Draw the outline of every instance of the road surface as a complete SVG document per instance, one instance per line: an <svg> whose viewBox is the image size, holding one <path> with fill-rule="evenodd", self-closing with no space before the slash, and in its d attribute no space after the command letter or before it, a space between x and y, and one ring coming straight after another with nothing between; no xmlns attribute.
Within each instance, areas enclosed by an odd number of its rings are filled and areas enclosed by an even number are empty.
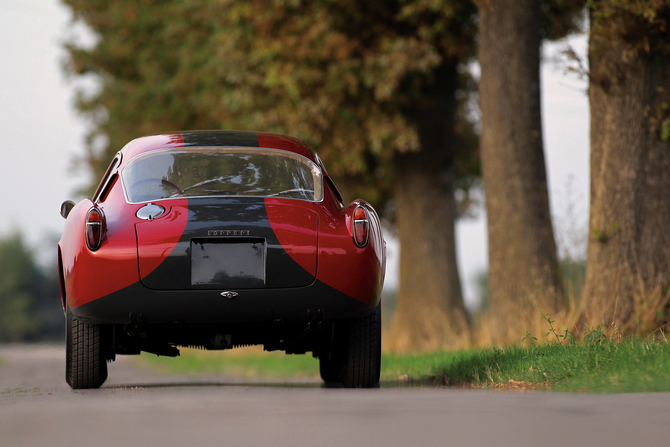
<svg viewBox="0 0 670 447"><path fill-rule="evenodd" d="M64 348L55 346L0 345L0 446L159 446L384 446L517 446L620 446L667 445L670 441L670 393L605 395L473 390L438 388L384 387L372 390L325 389L317 381L289 383L282 382L250 383L234 377L189 376L167 375L139 369L125 356L110 364L110 377L101 389L71 391L64 381Z"/></svg>

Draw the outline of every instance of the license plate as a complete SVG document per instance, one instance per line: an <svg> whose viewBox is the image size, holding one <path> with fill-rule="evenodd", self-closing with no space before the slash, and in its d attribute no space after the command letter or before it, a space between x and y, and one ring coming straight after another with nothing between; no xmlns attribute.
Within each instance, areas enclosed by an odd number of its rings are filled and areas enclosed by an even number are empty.
<svg viewBox="0 0 670 447"><path fill-rule="evenodd" d="M191 286L216 289L221 288L246 288L263 287L265 283L265 273L266 245L264 239L246 238L221 238L217 239L192 239L191 244Z"/></svg>

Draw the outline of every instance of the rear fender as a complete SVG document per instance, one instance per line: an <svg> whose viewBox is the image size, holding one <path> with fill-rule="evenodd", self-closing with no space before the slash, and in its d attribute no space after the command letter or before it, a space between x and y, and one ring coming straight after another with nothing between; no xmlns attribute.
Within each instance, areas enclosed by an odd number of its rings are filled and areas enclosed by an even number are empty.
<svg viewBox="0 0 670 447"><path fill-rule="evenodd" d="M383 284L385 267L384 244L379 219L373 208L366 202L360 199L353 202L345 209L341 209L337 213L324 217L324 225L320 225L319 242L319 258L318 279L340 291L370 306L375 306L379 301ZM367 245L359 247L354 243L352 229L354 209L359 206L364 207L368 215L369 223L369 237Z"/></svg>

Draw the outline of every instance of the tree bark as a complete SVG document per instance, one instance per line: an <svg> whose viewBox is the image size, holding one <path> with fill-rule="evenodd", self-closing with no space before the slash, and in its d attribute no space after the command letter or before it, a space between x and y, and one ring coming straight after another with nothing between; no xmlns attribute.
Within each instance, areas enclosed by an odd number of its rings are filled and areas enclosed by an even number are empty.
<svg viewBox="0 0 670 447"><path fill-rule="evenodd" d="M480 40L479 55L481 67L480 94L482 121L482 133L480 142L488 224L490 304L489 310L491 335L498 344L520 339L524 324L537 318L537 308L554 315L562 306L562 287L550 214L543 147L540 96L540 9L538 0L489 0L480 3Z"/></svg>
<svg viewBox="0 0 670 447"><path fill-rule="evenodd" d="M421 104L405 111L405 116L417 126L421 147L419 152L396 154L394 161L396 184L394 196L400 244L400 272L397 305L391 324L389 343L392 350L422 350L426 351L464 346L470 342L470 331L463 302L456 258L455 229L454 225L457 214L454 192L455 175L454 164L454 131L456 108L455 92L457 87L456 63L447 63L435 72L435 83L425 92Z"/></svg>
<svg viewBox="0 0 670 447"><path fill-rule="evenodd" d="M591 120L591 168L590 217L585 290L582 298L584 319L593 325L602 322L643 334L655 329L667 315L665 306L670 278L670 143L662 125L670 126L670 55L633 47L631 40L618 37L635 31L625 17L605 20L593 19L589 44L590 83L589 92Z"/></svg>

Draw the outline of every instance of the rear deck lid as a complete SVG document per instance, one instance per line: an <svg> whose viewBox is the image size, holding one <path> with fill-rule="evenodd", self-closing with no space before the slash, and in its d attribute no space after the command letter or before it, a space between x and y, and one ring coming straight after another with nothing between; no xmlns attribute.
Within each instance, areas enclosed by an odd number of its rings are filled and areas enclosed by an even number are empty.
<svg viewBox="0 0 670 447"><path fill-rule="evenodd" d="M175 225L169 214L153 220L136 224L139 268L142 283L149 288L159 290L222 290L299 287L311 284L316 276L317 265L318 217L314 212L299 206L293 206L297 201L273 199L270 204L259 198L196 198L188 200L188 219L185 225Z"/></svg>

